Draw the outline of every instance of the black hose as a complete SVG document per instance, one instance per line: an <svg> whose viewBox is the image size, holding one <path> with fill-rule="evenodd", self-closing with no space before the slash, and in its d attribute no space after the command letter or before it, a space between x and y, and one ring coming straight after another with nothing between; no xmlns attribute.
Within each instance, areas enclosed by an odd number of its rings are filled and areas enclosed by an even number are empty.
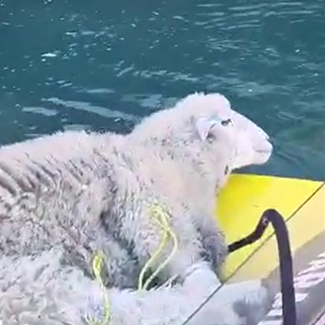
<svg viewBox="0 0 325 325"><path fill-rule="evenodd" d="M253 243L261 238L270 222L274 229L277 241L279 259L281 284L282 302L283 325L296 325L297 321L297 316L295 298L294 279L293 270L293 264L291 251L288 231L283 217L274 209L268 209L263 214L254 232L242 239L229 245L228 249L230 253L235 251L245 246Z"/></svg>

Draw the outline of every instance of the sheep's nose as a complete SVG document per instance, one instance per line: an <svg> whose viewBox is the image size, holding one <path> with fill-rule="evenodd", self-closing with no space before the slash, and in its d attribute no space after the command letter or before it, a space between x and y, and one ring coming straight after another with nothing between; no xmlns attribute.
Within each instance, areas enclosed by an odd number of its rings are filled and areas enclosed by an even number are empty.
<svg viewBox="0 0 325 325"><path fill-rule="evenodd" d="M273 146L274 144L274 138L273 138L268 135L266 136L266 140L272 144Z"/></svg>

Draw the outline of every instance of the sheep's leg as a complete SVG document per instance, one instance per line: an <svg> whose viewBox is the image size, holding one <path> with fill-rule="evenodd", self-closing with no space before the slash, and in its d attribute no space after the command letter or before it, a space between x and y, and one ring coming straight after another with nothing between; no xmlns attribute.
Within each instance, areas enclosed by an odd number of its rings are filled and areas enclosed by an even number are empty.
<svg viewBox="0 0 325 325"><path fill-rule="evenodd" d="M204 221L197 229L201 236L202 243L203 249L203 256L212 266L213 270L215 270L218 276L221 277L221 268L225 261L228 254L228 246L226 241L224 232L222 231L214 217L208 217L200 219Z"/></svg>
<svg viewBox="0 0 325 325"><path fill-rule="evenodd" d="M207 256L207 260L211 263L213 270L215 270L220 277L221 267L225 261L228 253L228 248L225 239L224 234L219 229L214 232L210 231L209 233L205 232L201 232L202 235L203 251Z"/></svg>

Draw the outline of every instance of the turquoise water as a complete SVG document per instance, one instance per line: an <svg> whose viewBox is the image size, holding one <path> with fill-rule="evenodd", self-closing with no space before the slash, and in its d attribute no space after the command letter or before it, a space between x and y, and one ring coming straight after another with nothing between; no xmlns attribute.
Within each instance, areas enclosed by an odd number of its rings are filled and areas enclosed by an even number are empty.
<svg viewBox="0 0 325 325"><path fill-rule="evenodd" d="M245 170L250 172L319 179L325 179L325 62L325 2L313 0L300 2L225 0L214 1L202 0L195 1L181 0L158 1L68 0L36 1L1 0L0 5L0 143L8 143L64 129L81 129L127 131L142 117L194 91L218 91L228 96L237 110L246 114L266 129L271 135L275 144L274 156L267 165Z"/></svg>

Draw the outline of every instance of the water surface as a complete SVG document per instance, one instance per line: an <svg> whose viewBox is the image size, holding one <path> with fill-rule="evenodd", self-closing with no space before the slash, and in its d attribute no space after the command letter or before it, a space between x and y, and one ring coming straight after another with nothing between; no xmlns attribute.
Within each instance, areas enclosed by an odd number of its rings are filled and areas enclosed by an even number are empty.
<svg viewBox="0 0 325 325"><path fill-rule="evenodd" d="M249 116L266 129L272 136L276 149L273 157L267 165L248 169L249 172L318 179L325 179L325 77L325 2L320 0L278 2L249 0L217 1L200 0L150 1L67 0L37 1L1 0L0 5L0 144L8 143L64 129L88 129L126 132L144 116L174 102L182 96L195 91L219 91L229 97L237 110Z"/></svg>

